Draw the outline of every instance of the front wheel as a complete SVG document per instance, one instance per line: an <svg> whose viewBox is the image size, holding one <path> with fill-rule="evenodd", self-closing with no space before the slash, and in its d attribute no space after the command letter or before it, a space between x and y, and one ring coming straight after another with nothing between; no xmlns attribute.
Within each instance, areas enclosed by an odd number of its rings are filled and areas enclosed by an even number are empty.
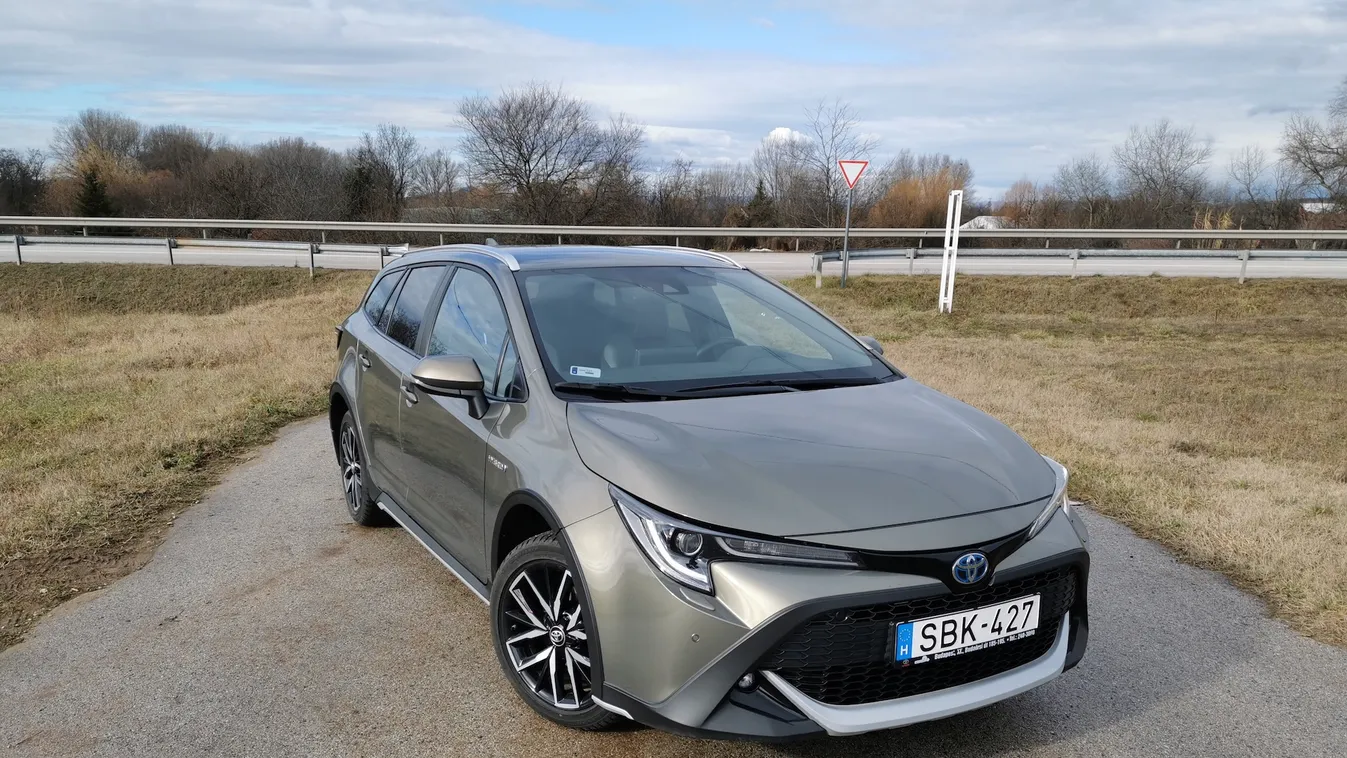
<svg viewBox="0 0 1347 758"><path fill-rule="evenodd" d="M509 553L493 581L491 602L494 648L503 671L518 693L538 714L563 726L588 731L610 728L622 718L595 704L592 695L593 682L590 641L581 585L568 557L555 536L549 533L528 539Z"/></svg>

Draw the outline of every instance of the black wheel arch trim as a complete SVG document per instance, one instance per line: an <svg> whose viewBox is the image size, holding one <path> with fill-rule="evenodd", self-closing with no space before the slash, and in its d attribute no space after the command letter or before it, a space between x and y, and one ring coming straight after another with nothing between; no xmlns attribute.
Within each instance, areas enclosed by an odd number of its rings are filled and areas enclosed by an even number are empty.
<svg viewBox="0 0 1347 758"><path fill-rule="evenodd" d="M593 613L593 605L588 585L579 562L575 559L575 551L557 514L540 494L528 489L520 489L505 497L497 513L489 547L493 586L497 576L497 568L506 556L497 555L501 530L507 516L518 506L528 506L541 515L558 541L579 581L577 583L581 590L581 599L587 622L586 629L590 651L591 665L590 669L592 692L604 693L603 661L601 638L597 620Z"/></svg>

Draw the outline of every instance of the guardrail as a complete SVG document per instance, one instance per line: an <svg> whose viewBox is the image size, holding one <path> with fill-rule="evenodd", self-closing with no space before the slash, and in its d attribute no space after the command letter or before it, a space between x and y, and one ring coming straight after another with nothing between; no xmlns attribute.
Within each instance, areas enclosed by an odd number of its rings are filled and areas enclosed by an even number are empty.
<svg viewBox="0 0 1347 758"><path fill-rule="evenodd" d="M448 235L551 235L597 237L677 237L703 238L726 237L842 238L844 230L840 228L789 227L762 228L492 224L457 224L275 220L120 218L0 216L0 227L75 228L210 229L397 232L406 233L436 233ZM960 237L979 239L1013 239L1184 240L1347 241L1347 230L1215 230L1193 229L961 229ZM852 238L944 238L944 228L861 228L850 229Z"/></svg>
<svg viewBox="0 0 1347 758"><path fill-rule="evenodd" d="M967 258L1066 258L1072 261L1071 277L1075 278L1079 260L1089 258L1142 259L1187 259L1206 258L1229 259L1240 263L1238 280L1241 284L1245 281L1248 261L1259 259L1310 259L1347 260L1347 250L1289 250L1236 248L1228 249L1104 249L1082 248L1035 249L1025 248L972 248L960 250L960 255ZM915 262L918 258L941 258L945 252L941 249L902 248L878 250L849 250L850 259L881 258L906 258L909 262L909 274L913 273ZM812 255L811 272L815 274L816 287L822 287L822 263L826 261L841 261L841 251L826 251Z"/></svg>
<svg viewBox="0 0 1347 758"><path fill-rule="evenodd" d="M80 229L84 234L67 236L19 235L0 237L0 246L10 246L21 264L24 246L51 244L162 246L167 263L173 265L175 248L307 252L310 271L314 271L316 257L325 254L378 254L381 267L386 258L407 251L408 245L327 243L325 232L352 231L411 234L470 235L558 235L558 244L565 235L589 237L674 237L676 246L682 237L755 237L840 238L844 230L825 228L765 228L463 224L429 224L268 220L107 218L0 216L0 226ZM964 229L961 234L964 238L1045 240L1043 248L963 248L961 256L975 258L1070 258L1074 278L1078 261L1085 258L1145 259L1149 258L1224 258L1240 262L1239 281L1243 283L1249 259L1347 259L1347 250L1317 250L1318 242L1347 242L1347 230L1080 229ZM850 258L908 258L910 274L917 259L943 256L942 246L923 247L927 238L943 238L944 230L927 228L864 228L851 230L851 236L876 239L917 239L919 247L850 250ZM207 231L213 229L250 230L256 229L324 232L323 242L211 239ZM1052 240L1174 240L1175 249L1146 249L1051 247ZM89 228L200 229L203 237L87 237ZM842 259L839 251L812 254L811 269L820 285L823 263ZM1260 241L1308 243L1310 249L1253 249L1247 243ZM1183 241L1208 241L1212 247L1182 247Z"/></svg>

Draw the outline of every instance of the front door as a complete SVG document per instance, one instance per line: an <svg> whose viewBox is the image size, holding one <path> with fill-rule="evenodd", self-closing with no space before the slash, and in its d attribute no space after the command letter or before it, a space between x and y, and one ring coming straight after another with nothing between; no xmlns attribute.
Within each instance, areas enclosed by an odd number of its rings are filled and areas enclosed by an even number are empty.
<svg viewBox="0 0 1347 758"><path fill-rule="evenodd" d="M416 398L405 403L400 420L407 507L415 512L418 522L480 580L488 579L484 521L484 485L488 438L502 409L498 378L509 331L505 312L494 284L485 273L468 266L456 268L435 315L425 355L465 355L473 358L482 374L488 396L496 400L482 419L472 419L465 399L433 395L413 389L409 376L403 376L404 385Z"/></svg>

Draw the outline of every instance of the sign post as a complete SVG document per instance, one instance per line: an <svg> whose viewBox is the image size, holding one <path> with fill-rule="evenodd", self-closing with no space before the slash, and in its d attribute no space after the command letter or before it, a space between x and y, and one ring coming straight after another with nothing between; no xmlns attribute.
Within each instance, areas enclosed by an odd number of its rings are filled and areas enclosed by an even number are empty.
<svg viewBox="0 0 1347 758"><path fill-rule="evenodd" d="M850 229L852 200L855 185L868 166L868 161L860 160L839 160L838 164L848 188L845 217L844 236L842 254L842 264L841 287L845 288L847 280L849 267L849 233Z"/></svg>

